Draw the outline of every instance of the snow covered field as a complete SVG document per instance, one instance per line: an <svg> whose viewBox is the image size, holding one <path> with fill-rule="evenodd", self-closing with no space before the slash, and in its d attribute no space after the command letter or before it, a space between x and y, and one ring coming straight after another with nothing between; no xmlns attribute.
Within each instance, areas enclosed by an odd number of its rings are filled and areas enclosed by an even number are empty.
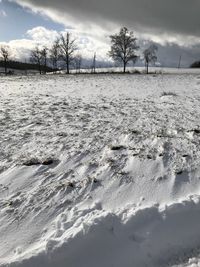
<svg viewBox="0 0 200 267"><path fill-rule="evenodd" d="M194 73L177 75L173 74L167 75L65 75L22 77L1 77L0 90L0 213L0 266L19 267L150 267L180 266L200 267L200 253L200 73Z"/></svg>

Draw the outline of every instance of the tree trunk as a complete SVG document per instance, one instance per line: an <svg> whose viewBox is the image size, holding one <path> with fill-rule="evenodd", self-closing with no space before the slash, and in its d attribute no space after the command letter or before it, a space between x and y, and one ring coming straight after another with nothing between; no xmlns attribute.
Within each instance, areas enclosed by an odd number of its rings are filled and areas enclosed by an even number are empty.
<svg viewBox="0 0 200 267"><path fill-rule="evenodd" d="M69 74L69 60L68 56L66 61L67 69L67 74Z"/></svg>
<svg viewBox="0 0 200 267"><path fill-rule="evenodd" d="M149 65L147 61L146 66L146 73L149 74Z"/></svg>
<svg viewBox="0 0 200 267"><path fill-rule="evenodd" d="M45 58L44 73L45 75L47 72L47 59Z"/></svg>
<svg viewBox="0 0 200 267"><path fill-rule="evenodd" d="M40 63L39 65L39 70L40 76L42 73L42 71Z"/></svg>
<svg viewBox="0 0 200 267"><path fill-rule="evenodd" d="M7 75L7 61L5 59L4 63L5 69L5 75Z"/></svg>
<svg viewBox="0 0 200 267"><path fill-rule="evenodd" d="M125 73L126 71L126 63L124 62L123 72Z"/></svg>

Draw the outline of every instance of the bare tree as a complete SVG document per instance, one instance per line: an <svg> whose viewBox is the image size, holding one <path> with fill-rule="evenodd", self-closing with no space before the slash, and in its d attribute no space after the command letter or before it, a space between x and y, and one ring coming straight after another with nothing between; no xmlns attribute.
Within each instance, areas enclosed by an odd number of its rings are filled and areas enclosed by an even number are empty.
<svg viewBox="0 0 200 267"><path fill-rule="evenodd" d="M60 56L59 51L60 47L59 43L59 39L56 39L53 44L49 52L50 52L50 60L54 69L57 70L58 68L58 63Z"/></svg>
<svg viewBox="0 0 200 267"><path fill-rule="evenodd" d="M41 51L40 51L42 59L42 64L44 67L44 72L46 75L47 67L47 63L48 49L45 45Z"/></svg>
<svg viewBox="0 0 200 267"><path fill-rule="evenodd" d="M0 56L2 59L4 63L5 74L7 74L8 63L10 58L10 53L11 55L10 50L11 49L7 46L1 46L0 51Z"/></svg>
<svg viewBox="0 0 200 267"><path fill-rule="evenodd" d="M111 58L116 62L123 63L123 68L124 74L126 71L126 67L127 65L131 60L134 64L137 59L137 57L135 53L139 46L137 46L137 39L134 37L133 32L129 31L126 27L122 27L124 28L121 28L119 33L110 36L111 42L111 49L108 53Z"/></svg>
<svg viewBox="0 0 200 267"><path fill-rule="evenodd" d="M31 54L30 61L38 66L39 72L41 75L42 73L42 63L43 57L41 51L37 45L31 52Z"/></svg>
<svg viewBox="0 0 200 267"><path fill-rule="evenodd" d="M67 74L69 74L70 70L70 66L73 62L74 58L74 52L77 50L76 39L72 38L71 34L68 32L67 31L66 35L61 34L60 39L60 55L64 62L65 62L67 70Z"/></svg>
<svg viewBox="0 0 200 267"><path fill-rule="evenodd" d="M82 63L82 56L80 53L78 54L74 57L74 62L77 74L78 72L79 74L81 69Z"/></svg>
<svg viewBox="0 0 200 267"><path fill-rule="evenodd" d="M46 73L47 67L47 61L48 51L47 47L43 47L41 50L37 45L31 52L31 54L30 61L38 66L39 73L42 74L42 70L44 70L44 73Z"/></svg>
<svg viewBox="0 0 200 267"><path fill-rule="evenodd" d="M148 48L144 50L143 54L145 63L146 71L147 75L149 72L149 64L153 63L154 65L157 60L157 56L156 53L158 49L158 48L155 44L151 44Z"/></svg>

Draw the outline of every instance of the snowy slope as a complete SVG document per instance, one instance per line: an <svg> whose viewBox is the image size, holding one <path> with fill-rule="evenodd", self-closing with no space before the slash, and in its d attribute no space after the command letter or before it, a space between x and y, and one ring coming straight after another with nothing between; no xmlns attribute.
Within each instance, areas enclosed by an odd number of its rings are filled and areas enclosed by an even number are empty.
<svg viewBox="0 0 200 267"><path fill-rule="evenodd" d="M36 266L111 267L125 267L189 266L197 266L200 244L200 73L185 75L96 75L25 77L1 77L0 90L1 149L0 158L0 266Z"/></svg>

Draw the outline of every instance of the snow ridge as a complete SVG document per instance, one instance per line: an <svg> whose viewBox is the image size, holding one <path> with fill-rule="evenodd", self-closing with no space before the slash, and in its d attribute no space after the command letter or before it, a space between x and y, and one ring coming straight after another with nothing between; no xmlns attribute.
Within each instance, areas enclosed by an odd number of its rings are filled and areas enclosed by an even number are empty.
<svg viewBox="0 0 200 267"><path fill-rule="evenodd" d="M173 75L143 76L110 75L88 76L58 76L42 77L39 81L37 77L17 78L3 78L0 86L1 122L0 129L2 134L0 160L0 266L37 267L43 266L104 267L116 266L159 267L171 266L186 263L190 258L199 254L200 190L200 129L199 120L200 110L199 75L191 75L185 76Z"/></svg>

